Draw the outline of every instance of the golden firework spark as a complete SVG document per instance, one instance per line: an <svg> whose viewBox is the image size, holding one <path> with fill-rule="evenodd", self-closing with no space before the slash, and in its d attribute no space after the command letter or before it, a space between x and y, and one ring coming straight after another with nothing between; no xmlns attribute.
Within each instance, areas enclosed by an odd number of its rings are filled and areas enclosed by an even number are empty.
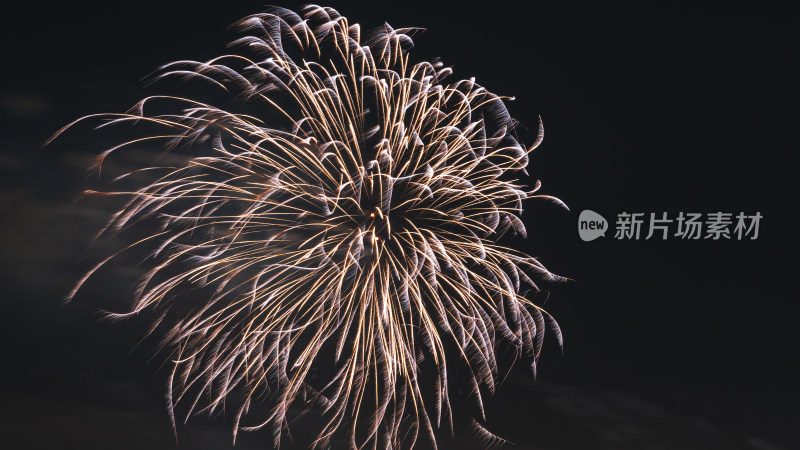
<svg viewBox="0 0 800 450"><path fill-rule="evenodd" d="M164 128L103 152L97 166L116 149L150 140L167 140L170 150L180 146L191 149L186 160L171 166L150 167L151 182L134 191L105 193L130 197L103 232L112 233L152 217L163 220L162 229L132 245L153 245L147 272L137 284L133 310L111 317L123 317L152 308L166 309L188 287L199 292L165 335L164 346L170 352L169 411L175 426L174 404L188 403L189 414L221 410L233 390L245 395L236 415L234 431L272 427L276 448L287 425L287 411L295 402L317 404L327 418L316 444L327 444L336 430L345 427L352 446L412 447L421 431L435 444L434 432L445 418L453 428L447 367L467 366L472 392L483 416L481 388L493 392L499 380L495 345L506 340L536 366L547 320L561 341L557 325L547 313L521 294L538 288L532 278L557 279L534 258L498 243L503 234L527 235L520 217L523 199L537 197L558 201L520 183L513 175L525 171L529 154L542 140L541 123L537 140L527 149L516 140L504 100L471 80L445 81L452 71L440 62L410 63L413 29L382 27L362 38L361 28L330 8L307 6L301 14L277 7L238 22L245 35L232 44L243 51L204 62L178 61L164 66L158 76L202 80L253 113L243 114L187 98L161 96L145 98L126 114L106 115L109 124L133 122ZM239 423L255 401L271 407L264 423L244 427ZM423 363L435 368L433 395L423 395L420 372ZM497 439L474 419L474 428L485 440ZM92 269L70 295L70 299L88 277L114 256Z"/></svg>

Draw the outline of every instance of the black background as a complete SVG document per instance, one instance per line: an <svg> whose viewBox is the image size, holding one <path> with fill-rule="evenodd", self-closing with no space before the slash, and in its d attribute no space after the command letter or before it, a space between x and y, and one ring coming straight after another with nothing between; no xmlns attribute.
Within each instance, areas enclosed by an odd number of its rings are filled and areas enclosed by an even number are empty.
<svg viewBox="0 0 800 450"><path fill-rule="evenodd" d="M563 357L550 338L536 383L525 370L515 370L488 406L489 428L526 449L800 449L800 352L798 344L796 149L797 14L764 2L715 4L622 2L604 6L599 2L375 2L356 4L334 1L330 5L367 29L383 24L425 27L413 53L419 59L441 56L459 78L473 77L493 92L517 97L509 109L520 122L534 131L540 114L545 126L545 143L532 155L531 175L543 181L543 192L565 200L571 213L545 203L528 202L524 219L531 237L521 245L555 272L575 280L553 286L545 307L558 318L566 337ZM146 1L27 3L3 6L3 42L0 102L0 297L2 436L14 448L175 448L163 400L165 375L149 346L133 349L146 324L136 320L115 324L100 321L92 304L123 304L130 290L112 279L67 306L61 301L87 266L82 258L109 205L74 200L91 182L85 171L90 156L104 149L85 126L42 150L39 146L57 129L81 115L125 110L146 92L141 79L159 65L177 59L207 59L221 54L234 36L225 28L237 19L262 10L260 2ZM619 241L609 237L585 244L577 236L577 213L592 208L612 221L619 212L760 212L764 217L756 241ZM181 449L230 448L230 416L196 419L177 429ZM241 433L237 448L269 448L269 432ZM481 448L467 436L459 436L448 447Z"/></svg>

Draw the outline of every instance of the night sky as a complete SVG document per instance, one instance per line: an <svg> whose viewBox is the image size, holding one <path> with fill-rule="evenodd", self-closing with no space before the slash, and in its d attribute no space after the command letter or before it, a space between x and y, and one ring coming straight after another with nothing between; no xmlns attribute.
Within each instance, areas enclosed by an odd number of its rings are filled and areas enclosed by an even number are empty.
<svg viewBox="0 0 800 450"><path fill-rule="evenodd" d="M509 108L530 143L541 115L545 130L544 142L531 157L530 174L543 182L542 192L563 199L570 212L546 202L529 201L523 218L530 236L519 248L539 258L549 269L574 281L546 286L551 293L536 297L558 320L566 337L563 355L549 335L535 382L526 367L517 367L487 405L488 428L525 449L800 449L800 303L798 297L797 135L797 15L760 1L699 6L691 2L624 2L605 7L599 2L427 2L327 3L368 30L382 24L424 27L411 58L441 58L454 69L453 79L474 77L492 92L517 97ZM98 307L124 309L132 294L124 266L65 305L62 299L102 251L89 245L115 202L78 198L81 191L98 185L86 170L91 157L115 142L80 125L46 148L40 146L58 129L83 114L124 111L144 95L166 92L141 80L158 66L176 59L207 60L222 53L236 34L226 28L237 19L264 10L261 2L142 1L22 3L4 7L0 110L0 357L0 434L11 449L176 449L165 406L166 374L150 340L137 345L147 325L146 317L112 324L99 318ZM741 212L763 215L757 240L617 240L610 231L605 238L583 243L577 234L579 212L593 209L614 224L618 213ZM215 449L231 447L230 415L198 418L178 427L179 449ZM271 435L267 432L240 433L236 449L270 448ZM457 430L456 438L443 441L443 448L481 448L466 431ZM311 430L291 429L298 442ZM278 5L296 9L301 3L283 2Z"/></svg>

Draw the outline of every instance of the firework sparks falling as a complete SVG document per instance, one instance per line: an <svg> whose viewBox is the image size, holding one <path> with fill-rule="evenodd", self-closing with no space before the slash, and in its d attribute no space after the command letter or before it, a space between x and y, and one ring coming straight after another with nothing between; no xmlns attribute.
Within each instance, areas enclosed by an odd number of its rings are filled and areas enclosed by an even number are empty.
<svg viewBox="0 0 800 450"><path fill-rule="evenodd" d="M415 29L382 27L363 37L360 28L329 8L308 5L300 15L278 7L238 22L244 36L231 44L241 52L204 62L178 61L164 66L156 78L177 77L206 83L254 113L237 113L193 99L163 96L146 97L126 114L106 115L106 125L132 122L166 130L141 136L103 152L97 159L98 169L109 154L121 148L151 140L166 140L168 149L189 148L189 156L179 164L146 168L152 181L132 191L104 193L129 197L124 207L111 217L104 234L138 226L143 220L160 220L161 230L138 239L132 246L150 246L146 272L138 282L131 311L110 315L122 318L149 309L165 311L189 288L194 289L189 309L177 316L164 313L158 325L168 322L163 346L170 355L169 408L174 427L176 403L188 403L189 414L219 411L234 390L246 399L236 413L234 431L271 427L277 447L287 425L288 408L296 403L317 405L327 418L316 444L325 445L339 428L346 428L352 446L413 446L421 432L435 442L434 431L453 419L447 371L463 365L469 371L470 389L483 416L481 389L493 392L499 380L495 344L505 340L531 362L534 372L548 321L560 343L558 327L547 313L522 295L527 290L538 290L533 278L558 279L533 258L498 243L503 234L527 235L519 216L524 199L538 197L560 202L518 182L513 174L525 171L529 153L542 141L542 128L532 146L525 148L513 136L514 123L501 98L471 80L446 81L452 70L437 61L411 64L409 54ZM270 406L267 419L247 427L239 423L256 401ZM424 363L435 369L432 395L424 395L419 374ZM474 431L488 442L502 442L473 418ZM74 296L82 284L113 255L91 270L70 295Z"/></svg>

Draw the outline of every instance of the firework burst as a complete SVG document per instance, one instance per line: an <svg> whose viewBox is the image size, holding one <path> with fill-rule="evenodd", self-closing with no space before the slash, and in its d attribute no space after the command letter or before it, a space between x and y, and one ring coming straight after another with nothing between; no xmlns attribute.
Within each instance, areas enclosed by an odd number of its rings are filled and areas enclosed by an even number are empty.
<svg viewBox="0 0 800 450"><path fill-rule="evenodd" d="M170 354L169 408L174 427L177 403L188 403L188 414L219 411L234 390L245 399L236 410L234 431L271 427L277 448L285 431L290 405L314 405L326 420L316 443L325 446L337 430L345 430L352 446L411 447L422 432L435 444L434 430L453 421L449 383L454 368L468 371L469 389L483 415L481 391L493 392L499 380L496 346L504 340L531 362L534 372L548 321L560 342L560 332L551 317L522 294L538 290L533 278L556 279L536 259L498 243L505 234L527 235L519 217L524 199L542 196L513 177L525 171L529 153L542 141L542 127L532 147L521 146L503 99L470 80L446 81L452 71L439 61L410 63L413 29L384 26L362 37L361 28L329 8L308 5L301 14L276 7L238 22L244 36L231 44L239 52L204 62L178 61L162 67L156 78L175 77L202 82L231 100L225 108L187 98L163 96L147 97L125 114L107 115L103 126L122 123L149 124L165 131L149 132L100 154L97 165L117 149L151 140L166 140L168 149L188 149L186 158L175 164L145 168L151 179L132 191L103 193L129 197L127 202L110 220L103 233L142 229L143 220L157 220L162 229L134 241L136 247L148 246L147 271L138 282L132 310L111 317L125 317L151 308L163 312L157 325L165 327L164 350ZM266 419L248 427L240 422L256 402L270 407ZM433 368L432 388L423 388L420 373L424 365ZM474 419L475 432L489 441L500 441ZM112 259L113 255L91 270L70 295L70 299L89 276ZM166 313L183 297L179 315Z"/></svg>

